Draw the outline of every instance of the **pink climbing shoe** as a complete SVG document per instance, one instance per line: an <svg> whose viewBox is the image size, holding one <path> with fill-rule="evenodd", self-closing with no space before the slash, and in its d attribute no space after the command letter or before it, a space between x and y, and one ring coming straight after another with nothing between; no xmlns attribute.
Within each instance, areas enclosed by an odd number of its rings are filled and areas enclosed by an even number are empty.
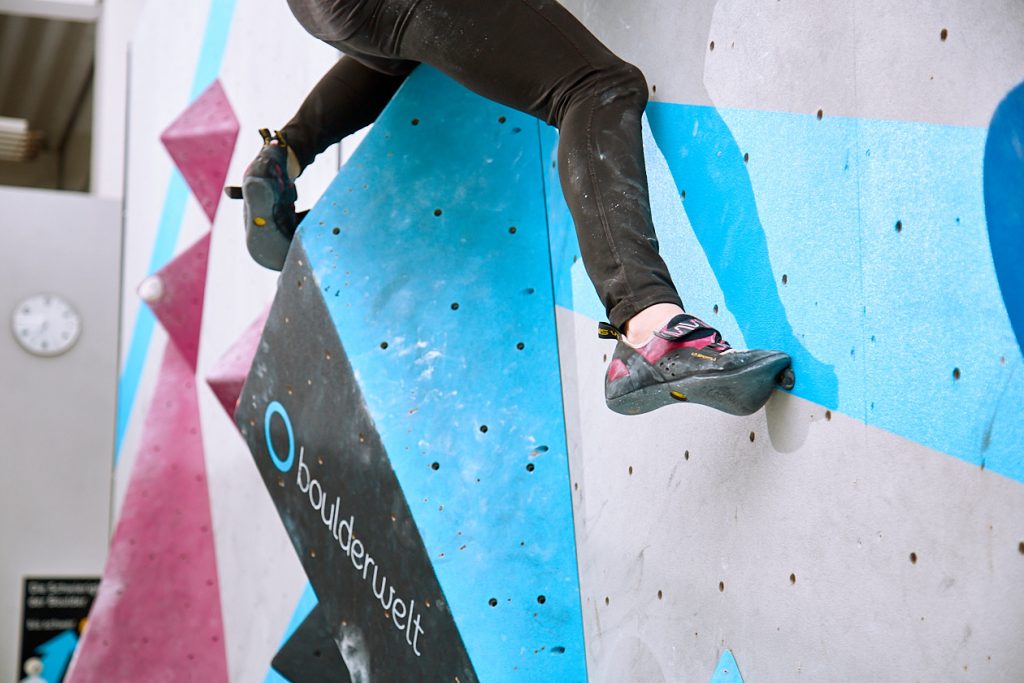
<svg viewBox="0 0 1024 683"><path fill-rule="evenodd" d="M790 357L783 352L766 350L739 350L731 348L718 331L694 316L684 313L674 317L642 346L635 347L627 343L617 329L606 323L599 324L599 337L618 339L605 379L605 396L608 407L618 413L632 415L645 413L673 403L698 403L735 415L750 415L764 405L777 385L790 390L794 383Z"/></svg>

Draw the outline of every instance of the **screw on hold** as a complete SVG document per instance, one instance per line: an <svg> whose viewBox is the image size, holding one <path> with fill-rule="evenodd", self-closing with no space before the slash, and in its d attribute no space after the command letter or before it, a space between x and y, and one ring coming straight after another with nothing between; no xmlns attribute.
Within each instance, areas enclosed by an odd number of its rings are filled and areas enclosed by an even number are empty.
<svg viewBox="0 0 1024 683"><path fill-rule="evenodd" d="M525 344L522 342L518 342L520 343L517 343L516 347L518 350L522 350L525 348Z"/></svg>
<svg viewBox="0 0 1024 683"><path fill-rule="evenodd" d="M489 430L488 429L487 425L481 425L479 429L481 431L479 432L485 433Z"/></svg>
<svg viewBox="0 0 1024 683"><path fill-rule="evenodd" d="M658 590L657 595L658 599L661 600L663 599L663 594L662 590Z"/></svg>
<svg viewBox="0 0 1024 683"><path fill-rule="evenodd" d="M959 368L954 368L953 372L953 376L954 380L959 380L961 376L961 372Z"/></svg>
<svg viewBox="0 0 1024 683"><path fill-rule="evenodd" d="M335 235L339 235L340 233L340 229L339 227L335 227L332 229L332 233Z"/></svg>
<svg viewBox="0 0 1024 683"><path fill-rule="evenodd" d="M755 440L755 432L751 431L749 435L749 440L752 442L756 441Z"/></svg>
<svg viewBox="0 0 1024 683"><path fill-rule="evenodd" d="M544 604L546 601L546 597L543 595L539 595L537 598L537 602L540 604Z"/></svg>
<svg viewBox="0 0 1024 683"><path fill-rule="evenodd" d="M725 587L724 581L720 581L719 584L719 591L724 593Z"/></svg>
<svg viewBox="0 0 1024 683"><path fill-rule="evenodd" d="M384 341L380 343L380 347L382 350L386 350L388 347L388 343L385 341Z"/></svg>
<svg viewBox="0 0 1024 683"><path fill-rule="evenodd" d="M783 274L782 277L782 284L784 285L788 284L788 276L787 274Z"/></svg>
<svg viewBox="0 0 1024 683"><path fill-rule="evenodd" d="M457 302L453 302L450 307L452 311L460 309L459 308L459 303Z"/></svg>
<svg viewBox="0 0 1024 683"><path fill-rule="evenodd" d="M916 564L918 558L917 557L916 552L911 552L909 556L909 558L912 564Z"/></svg>
<svg viewBox="0 0 1024 683"><path fill-rule="evenodd" d="M818 120L822 120L823 116L823 110L821 109L820 108L817 112L817 118Z"/></svg>
<svg viewBox="0 0 1024 683"><path fill-rule="evenodd" d="M713 51L715 47L715 45L714 41L710 41L709 47L710 51Z"/></svg>
<svg viewBox="0 0 1024 683"><path fill-rule="evenodd" d="M415 126L419 125L420 121L418 118L413 118L411 121L411 125Z"/></svg>
<svg viewBox="0 0 1024 683"><path fill-rule="evenodd" d="M496 607L498 603L497 599L492 597L488 600L488 604L492 607Z"/></svg>
<svg viewBox="0 0 1024 683"><path fill-rule="evenodd" d="M438 471L440 466L438 462L434 462L431 464L431 468L436 471L437 469Z"/></svg>
<svg viewBox="0 0 1024 683"><path fill-rule="evenodd" d="M507 120L505 116L499 116L498 121L500 124L504 124L506 121Z"/></svg>
<svg viewBox="0 0 1024 683"><path fill-rule="evenodd" d="M947 40L948 36L948 31L946 28L942 28L940 32L940 40L944 42L945 41Z"/></svg>
<svg viewBox="0 0 1024 683"><path fill-rule="evenodd" d="M517 228L515 226L511 226L507 229L510 234L514 234L517 232Z"/></svg>
<svg viewBox="0 0 1024 683"><path fill-rule="evenodd" d="M535 469L535 465L532 463L528 463L526 466L526 470L529 472L533 472Z"/></svg>
<svg viewBox="0 0 1024 683"><path fill-rule="evenodd" d="M438 208L434 210L434 215L437 216L441 216L442 214L442 210L439 208Z"/></svg>
<svg viewBox="0 0 1024 683"><path fill-rule="evenodd" d="M795 574L790 574L790 577L789 577L791 585L795 585L796 581L796 579Z"/></svg>
<svg viewBox="0 0 1024 683"><path fill-rule="evenodd" d="M898 220L895 225L895 229L898 233L902 231L902 221Z"/></svg>

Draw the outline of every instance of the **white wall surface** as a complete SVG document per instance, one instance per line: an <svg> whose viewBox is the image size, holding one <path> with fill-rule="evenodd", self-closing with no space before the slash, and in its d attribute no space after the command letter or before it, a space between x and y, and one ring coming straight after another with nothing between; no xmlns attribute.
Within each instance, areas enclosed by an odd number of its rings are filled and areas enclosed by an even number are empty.
<svg viewBox="0 0 1024 683"><path fill-rule="evenodd" d="M231 681L262 681L307 580L238 430L203 381L209 371L256 317L272 302L278 275L253 263L245 248L241 203L222 199L213 227L198 364L199 399L219 574L228 663ZM162 131L186 109L211 5L209 1L185 6L150 2L138 13L130 38L125 199L126 219L122 363L129 348L140 303L135 288L150 272L150 260L163 210L173 163L158 139ZM259 127L280 128L288 121L310 89L338 57L337 52L306 34L292 17L286 3L274 0L236 2L218 76L241 127L226 182L238 185L245 168L260 148ZM122 501L140 443L141 426L148 411L166 336L158 324L151 342L117 466L115 507ZM330 149L298 179L299 209L310 207L338 170L338 150ZM186 202L175 254L180 253L212 227L192 196ZM113 155L96 174L94 188L101 193L116 192ZM274 40L281 49L267 50L267 26L274 26Z"/></svg>
<svg viewBox="0 0 1024 683"><path fill-rule="evenodd" d="M16 672L20 629L22 576L100 576L105 560L108 541L114 423L121 228L119 204L80 194L0 188L0 245L0 381L0 428L4 434L0 454L4 475L0 480L0 681ZM40 358L23 351L10 332L10 314L25 296L44 292L60 294L75 306L83 318L82 335L70 352L54 358Z"/></svg>

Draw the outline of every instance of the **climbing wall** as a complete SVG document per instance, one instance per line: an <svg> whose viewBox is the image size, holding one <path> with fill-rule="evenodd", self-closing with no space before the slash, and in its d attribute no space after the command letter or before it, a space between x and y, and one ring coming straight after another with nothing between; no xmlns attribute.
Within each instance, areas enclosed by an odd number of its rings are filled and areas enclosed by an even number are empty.
<svg viewBox="0 0 1024 683"><path fill-rule="evenodd" d="M585 666L549 259L538 121L473 95L436 72L422 67L412 76L300 227L235 417L319 599L319 606L295 636L306 641L316 623L324 633L292 667L279 659L274 666L291 680L309 680L326 661L312 652L339 651L352 680L584 680Z"/></svg>
<svg viewBox="0 0 1024 683"><path fill-rule="evenodd" d="M628 419L603 407L602 378L612 346L595 335L603 313L585 274L557 179L555 130L470 95L431 71L421 71L337 178L337 150L327 153L299 179L300 209L315 203L283 278L254 265L245 252L240 207L217 194L221 178L236 182L259 144L256 128L281 126L337 55L300 31L283 2L214 0L184 5L147 3L132 43L126 165L124 295L115 509L119 517L103 586L70 676L114 669L135 680L156 680L188 669L211 681L346 680L366 671L412 670L486 681L1021 680L1024 564L1024 374L1021 370L1021 139L1024 8L1010 0L977 9L962 3L753 3L567 0L565 4L617 53L642 68L652 90L644 130L652 203L663 252L690 311L713 322L735 346L779 347L794 356L798 385L746 419L687 404ZM268 25L280 50L267 50Z"/></svg>
<svg viewBox="0 0 1024 683"><path fill-rule="evenodd" d="M579 2L569 7L617 53L644 69L651 91L645 131L652 200L661 246L688 309L716 325L735 346L783 348L794 357L798 386L749 418L725 417L699 406L674 406L637 419L614 416L602 406L603 371L612 345L596 338L595 322L604 318L569 237L554 174L549 181L560 339L590 678L595 681L794 680L1021 680L1024 658L1016 642L1024 624L1024 601L1014 597L1024 576L1024 381L1020 340L1021 174L1021 82L1024 77L1024 8L1017 2L995 3L979 13L961 3L735 3Z"/></svg>
<svg viewBox="0 0 1024 683"><path fill-rule="evenodd" d="M266 496L245 444L230 417L243 382L276 287L277 276L251 262L245 250L240 205L223 199L221 184L237 181L261 143L258 127L281 127L338 54L304 34L283 3L218 0L181 5L147 2L132 35L127 98L122 330L114 504L117 517L104 582L69 680L95 680L93 672L116 672L126 680L175 680L186 670L205 681L263 681L307 583L278 517ZM309 207L337 170L338 149L333 147L302 179L300 204ZM272 59L266 48L268 26L279 50Z"/></svg>

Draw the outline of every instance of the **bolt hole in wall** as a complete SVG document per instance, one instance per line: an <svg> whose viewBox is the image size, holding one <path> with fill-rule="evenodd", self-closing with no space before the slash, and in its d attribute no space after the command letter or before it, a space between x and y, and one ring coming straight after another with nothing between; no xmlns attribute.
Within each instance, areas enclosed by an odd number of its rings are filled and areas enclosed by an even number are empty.
<svg viewBox="0 0 1024 683"><path fill-rule="evenodd" d="M918 559L916 552L911 552L909 556L910 561L912 564L916 564Z"/></svg>

